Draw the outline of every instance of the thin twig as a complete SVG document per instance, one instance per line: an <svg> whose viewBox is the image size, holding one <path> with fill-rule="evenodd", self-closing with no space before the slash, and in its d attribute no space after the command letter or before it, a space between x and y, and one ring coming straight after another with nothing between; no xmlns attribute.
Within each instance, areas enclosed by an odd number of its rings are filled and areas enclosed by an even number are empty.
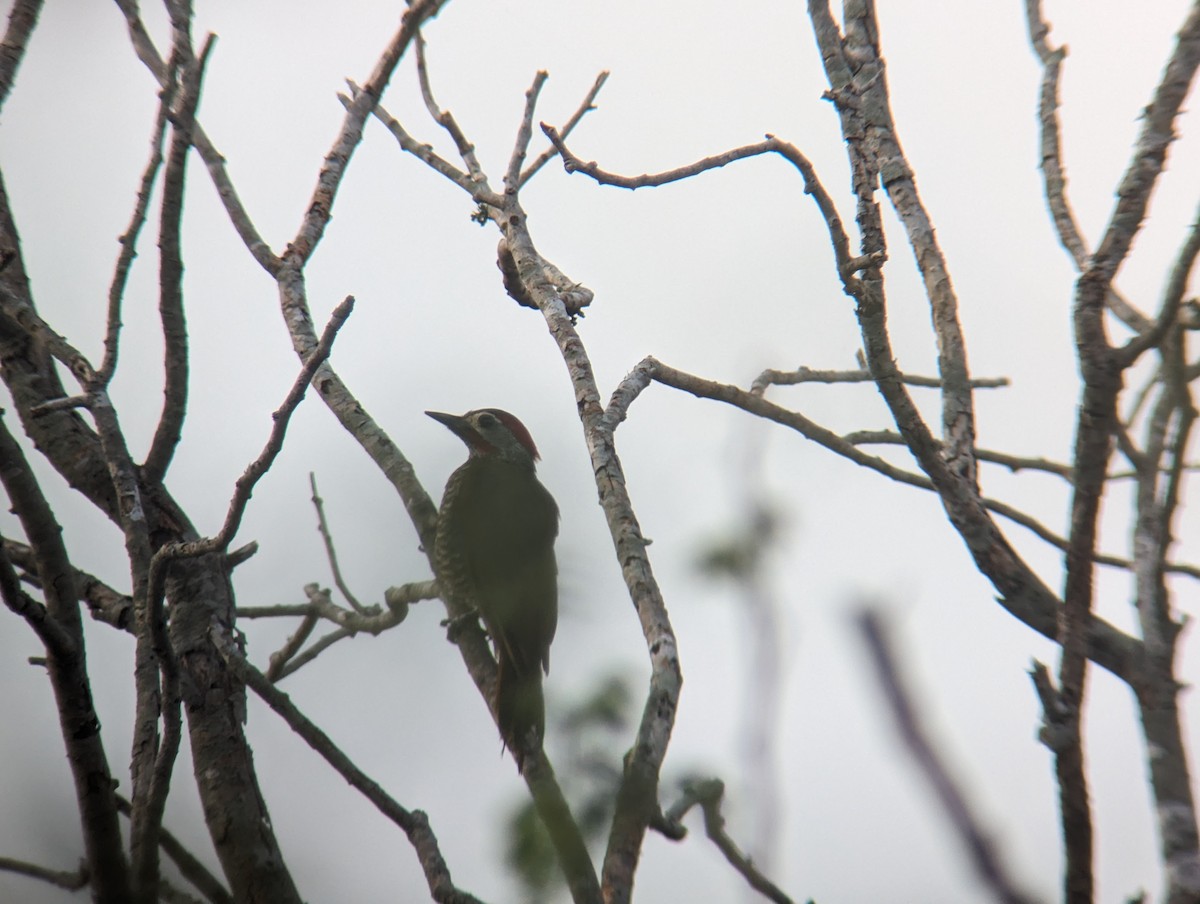
<svg viewBox="0 0 1200 904"><path fill-rule="evenodd" d="M830 384L874 382L874 378L868 369L851 370L822 370L802 366L794 371L765 370L752 382L751 391L760 394L770 385L793 385L805 383L825 383ZM898 378L906 385L929 388L943 388L944 382L941 378L901 373ZM968 381L972 388L1001 388L1011 386L1009 378L1004 377L996 378L974 378Z"/></svg>
<svg viewBox="0 0 1200 904"><path fill-rule="evenodd" d="M261 607L240 607L237 611L238 618L285 617L302 617L303 623L270 658L267 677L275 683L315 659L320 653L339 640L362 633L377 635L405 621L411 603L438 598L438 589L434 581L422 581L389 588L385 593L386 608L376 605L365 607L358 611L338 607L331 599L329 591L314 583L305 586L304 590L309 599L308 604ZM323 636L302 653L301 648L311 634L317 618L338 625L338 629Z"/></svg>
<svg viewBox="0 0 1200 904"><path fill-rule="evenodd" d="M308 616L313 610L312 604L285 604L272 606L238 606L236 610L238 619L249 619L279 617L287 618Z"/></svg>
<svg viewBox="0 0 1200 904"><path fill-rule="evenodd" d="M448 133L454 143L456 149L467 168L471 184L486 183L486 178L476 154L474 144L469 141L451 112L440 107L433 95L428 69L425 40L419 31L416 36L415 45L418 77L421 94L431 118Z"/></svg>
<svg viewBox="0 0 1200 904"><path fill-rule="evenodd" d="M993 450L977 449L977 456L979 460L1001 465L1014 472L1025 470L1033 470L1053 474L1069 481L1072 477L1072 468L1065 463L1057 462L1041 457L1018 456ZM903 437L895 431L887 430L860 430L842 435L842 439L854 445L876 444L891 445L905 445Z"/></svg>
<svg viewBox="0 0 1200 904"><path fill-rule="evenodd" d="M514 146L503 181L508 191L517 192L520 186L522 166L526 158L530 141L532 136L533 120L540 93L548 77L548 73L542 70L536 73L532 84L526 93L526 101L523 114L518 128Z"/></svg>
<svg viewBox="0 0 1200 904"><path fill-rule="evenodd" d="M485 181L477 183L472 181L471 176L437 154L429 144L420 143L410 135L400 122L381 104L377 104L371 113L389 130L403 151L414 156L469 194L476 202L494 204L497 199L487 186ZM349 109L361 88L353 81L347 79L347 84L351 91L350 95L339 94L338 97L344 108Z"/></svg>
<svg viewBox="0 0 1200 904"><path fill-rule="evenodd" d="M699 805L702 811L706 833L734 869L743 876L753 889L775 904L792 904L792 899L767 878L739 848L725 830L725 823L720 809L725 790L724 784L719 778L690 782L685 786L682 798L663 815L663 827L668 837L682 837L681 820L693 806Z"/></svg>
<svg viewBox="0 0 1200 904"><path fill-rule="evenodd" d="M213 145L198 122L193 129L192 142L204 162L232 224L248 250L264 270L273 275L278 273L281 262L260 235L240 199L229 175L225 158ZM168 84L168 71L141 19L137 0L115 0L125 17L132 44L137 55L163 88Z"/></svg>
<svg viewBox="0 0 1200 904"><path fill-rule="evenodd" d="M1159 344L1170 328L1176 324L1193 268L1200 251L1200 211L1199 209L1173 264L1168 282L1158 314L1152 327L1131 338L1121 350L1122 358L1132 363L1144 351Z"/></svg>
<svg viewBox="0 0 1200 904"><path fill-rule="evenodd" d="M870 255L856 258L851 255L849 239L832 198L822 185L811 162L793 145L768 134L762 142L737 148L661 173L627 177L603 170L594 162L584 162L566 147L564 139L553 126L541 122L541 129L563 158L564 167L568 173L581 172L602 184L631 189L660 186L692 177L746 158L772 153L778 154L786 159L802 174L805 193L812 196L827 226L835 255L837 267L848 294L857 298L861 290L855 274L870 266L879 266L883 261L882 256Z"/></svg>
<svg viewBox="0 0 1200 904"><path fill-rule="evenodd" d="M344 627L333 630L322 636L301 652L288 659L276 670L268 676L273 683L278 683L312 662L320 655L334 644L341 640L357 636L357 631ZM274 658L272 657L272 667Z"/></svg>
<svg viewBox="0 0 1200 904"><path fill-rule="evenodd" d="M299 651L311 634L319 620L319 616L312 610L305 614L296 630L288 637L283 646L269 657L268 666L264 674L267 679L273 683L277 682L282 676L283 669L287 666L289 662Z"/></svg>
<svg viewBox="0 0 1200 904"><path fill-rule="evenodd" d="M256 484L269 470L282 448L291 416L303 399L317 371L330 355L334 339L353 309L354 298L350 295L333 310L317 346L307 358L284 401L272 415L273 425L268 438L261 453L235 482L235 489L220 531L211 538L161 547L154 559L164 562L168 559L199 556L225 549L235 536Z"/></svg>
<svg viewBox="0 0 1200 904"><path fill-rule="evenodd" d="M108 294L108 307L103 359L97 374L99 385L107 387L114 375L118 360L123 296L133 262L137 254L137 240L145 223L153 185L163 161L163 150L167 121L167 111L173 99L173 92L164 87L161 93L152 142L150 159L144 169L129 226L119 239L121 247Z"/></svg>
<svg viewBox="0 0 1200 904"><path fill-rule="evenodd" d="M170 115L173 126L173 136L164 174L159 231L160 264L159 285L159 313L164 343L163 360L164 375L163 406L150 447L142 467L142 474L148 485L161 482L182 436L183 424L186 416L189 385L189 351L184 309L181 223L183 215L187 156L190 149L205 66L214 45L214 36L210 34L198 59L193 57L186 27L176 27L180 48L172 54L172 60L181 60L179 106Z"/></svg>
<svg viewBox="0 0 1200 904"><path fill-rule="evenodd" d="M315 478L315 473L310 472L310 485L312 494L311 498L318 518L318 529L325 546L327 557L336 586L353 609L361 614L366 611L344 581L338 562L332 535L328 527L324 512L323 501L319 495Z"/></svg>
<svg viewBox="0 0 1200 904"><path fill-rule="evenodd" d="M1086 268L1090 253L1068 200L1066 171L1063 162L1061 131L1058 115L1059 101L1058 91L1062 64L1067 54L1067 47L1052 47L1047 40L1051 28L1041 12L1041 0L1025 0L1027 25L1032 46L1043 66L1043 73L1039 96L1039 119L1041 130L1041 165L1046 200L1060 243L1067 252L1078 270ZM1151 327L1151 321L1135 308L1115 289L1110 289L1107 304L1115 315L1136 333L1143 333Z"/></svg>
<svg viewBox="0 0 1200 904"><path fill-rule="evenodd" d="M597 96L610 75L609 71L605 70L599 73L591 88L576 111L557 133L565 140L588 112L596 109L595 102ZM518 184L518 188L522 187L548 162L559 153L557 146L551 145L522 172Z"/></svg>
<svg viewBox="0 0 1200 904"><path fill-rule="evenodd" d="M674 369L652 358L646 358L622 382L614 396L614 402L626 406L653 380L700 397L720 401L795 430L806 438L851 461L898 482L924 490L936 490L932 480L925 475L905 470L880 457L863 452L857 445L865 443L903 444L903 440L890 431L859 431L841 436L817 424L799 413L774 404L761 396L735 386L715 382ZM977 498L982 507L1028 529L1040 538L1065 552L1069 542L1029 515L1001 501L982 496ZM1061 466L1048 462L1039 467L1037 459L1023 459L998 453L987 453L996 463L1015 468L1028 467L1058 473ZM1133 563L1127 558L1096 552L1094 561L1098 564L1131 570ZM1167 571L1200 579L1200 567L1176 563L1165 565ZM628 407L620 407L616 410L624 417ZM985 454L978 452L981 461Z"/></svg>

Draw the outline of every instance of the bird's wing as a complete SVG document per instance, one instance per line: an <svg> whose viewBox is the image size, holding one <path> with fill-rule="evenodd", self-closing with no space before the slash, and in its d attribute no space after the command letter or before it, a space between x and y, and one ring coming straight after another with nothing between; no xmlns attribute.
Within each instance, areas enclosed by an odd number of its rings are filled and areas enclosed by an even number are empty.
<svg viewBox="0 0 1200 904"><path fill-rule="evenodd" d="M497 646L508 656L516 671L523 674L548 667L549 646L555 634L557 618L557 567L553 546L558 530L558 510L553 498L535 477L498 461L492 467L473 469L469 483L459 490L459 502L470 500L470 505L461 507L464 515L456 526L462 539L460 547L479 610Z"/></svg>

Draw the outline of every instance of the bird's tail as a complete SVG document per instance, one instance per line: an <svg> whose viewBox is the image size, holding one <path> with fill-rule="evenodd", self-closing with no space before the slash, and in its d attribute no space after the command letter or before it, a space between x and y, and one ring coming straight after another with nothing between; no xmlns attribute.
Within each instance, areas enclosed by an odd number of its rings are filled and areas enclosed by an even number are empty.
<svg viewBox="0 0 1200 904"><path fill-rule="evenodd" d="M496 703L498 724L504 744L512 750L519 766L523 764L524 754L539 747L544 736L545 718L541 673L539 669L518 669L507 656L501 655L498 660L498 672L496 690Z"/></svg>

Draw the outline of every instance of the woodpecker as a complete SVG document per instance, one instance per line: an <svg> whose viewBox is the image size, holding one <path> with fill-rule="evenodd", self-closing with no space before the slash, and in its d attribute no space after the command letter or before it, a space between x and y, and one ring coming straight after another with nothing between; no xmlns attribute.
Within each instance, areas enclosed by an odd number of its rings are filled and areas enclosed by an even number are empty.
<svg viewBox="0 0 1200 904"><path fill-rule="evenodd" d="M520 769L527 751L538 748L544 736L544 704L541 675L549 670L549 653L557 622L557 568L554 550L560 512L553 496L536 478L537 449L526 427L509 412L491 408L470 411L461 416L433 411L424 412L448 428L468 446L469 458L448 479L439 511L434 560L443 593L476 609L492 639L498 670L493 702L503 743L512 750Z"/></svg>

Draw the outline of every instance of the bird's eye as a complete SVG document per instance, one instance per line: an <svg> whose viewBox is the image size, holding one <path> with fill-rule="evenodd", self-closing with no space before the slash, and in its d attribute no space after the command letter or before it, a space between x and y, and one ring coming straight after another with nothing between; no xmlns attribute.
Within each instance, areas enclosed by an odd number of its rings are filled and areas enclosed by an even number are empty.
<svg viewBox="0 0 1200 904"><path fill-rule="evenodd" d="M482 413L477 419L477 426L483 429L491 429L498 423L497 419L492 415L488 413Z"/></svg>

